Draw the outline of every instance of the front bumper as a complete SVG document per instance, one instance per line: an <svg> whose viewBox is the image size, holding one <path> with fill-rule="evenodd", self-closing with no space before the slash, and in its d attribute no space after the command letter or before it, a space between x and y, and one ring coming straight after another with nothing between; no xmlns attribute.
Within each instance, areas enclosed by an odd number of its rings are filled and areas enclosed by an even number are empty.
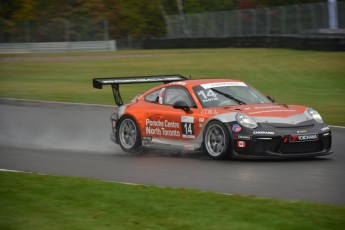
<svg viewBox="0 0 345 230"><path fill-rule="evenodd" d="M245 158L249 159L270 158L274 159L279 158L304 158L328 155L334 152L331 150L332 140L332 134L329 128L326 128L324 132L316 132L319 130L323 129L328 126L309 125L302 127L280 127L278 128L268 124L263 127L260 127L267 131L262 131L263 135L254 135L252 130L243 130L243 134L234 135L233 144L233 149L232 154L234 158ZM297 135L306 136L313 136L314 140L307 139L299 141L292 141ZM306 134L297 134L302 131ZM256 132L260 134L260 131Z"/></svg>

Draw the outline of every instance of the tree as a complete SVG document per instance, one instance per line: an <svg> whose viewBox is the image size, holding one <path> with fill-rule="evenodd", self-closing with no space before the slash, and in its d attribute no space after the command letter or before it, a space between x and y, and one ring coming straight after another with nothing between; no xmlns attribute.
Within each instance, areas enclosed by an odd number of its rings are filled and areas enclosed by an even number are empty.
<svg viewBox="0 0 345 230"><path fill-rule="evenodd" d="M37 1L38 0L1 0L0 3L0 16L1 20L23 20L34 19L35 17L35 12Z"/></svg>
<svg viewBox="0 0 345 230"><path fill-rule="evenodd" d="M121 31L123 36L130 36L134 38L142 38L157 37L161 36L165 34L165 22L157 1L147 0L120 0L120 4L119 27Z"/></svg>
<svg viewBox="0 0 345 230"><path fill-rule="evenodd" d="M223 11L227 11L235 9L235 7L237 0L211 0L213 1L207 0L180 0L183 5L184 12L185 14L196 13L206 12ZM176 0L160 0L166 11L168 15L171 15L178 14L178 6L176 2Z"/></svg>

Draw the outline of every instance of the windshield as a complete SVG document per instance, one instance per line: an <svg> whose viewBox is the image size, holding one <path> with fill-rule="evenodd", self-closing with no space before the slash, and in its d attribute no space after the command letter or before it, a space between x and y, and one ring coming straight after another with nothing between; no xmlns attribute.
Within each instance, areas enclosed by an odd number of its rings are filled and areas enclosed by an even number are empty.
<svg viewBox="0 0 345 230"><path fill-rule="evenodd" d="M222 82L218 83L203 84L198 86L193 87L194 92L197 96L200 102L204 108L216 107L221 106L228 106L248 104L260 104L273 103L269 99L262 95L261 93L242 82Z"/></svg>

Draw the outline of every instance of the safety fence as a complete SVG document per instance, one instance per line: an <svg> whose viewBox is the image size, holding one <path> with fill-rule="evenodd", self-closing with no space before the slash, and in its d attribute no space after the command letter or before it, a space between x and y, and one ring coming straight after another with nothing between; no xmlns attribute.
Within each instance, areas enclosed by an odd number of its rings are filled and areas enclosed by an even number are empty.
<svg viewBox="0 0 345 230"><path fill-rule="evenodd" d="M158 48L211 47L215 46L224 47L256 47L260 46L259 40L263 43L274 40L274 46L279 48L279 44L287 44L291 41L298 41L298 47L311 43L312 49L336 50L343 50L342 43L338 42L339 38L334 38L330 43L326 37L307 40L301 37L289 39L280 36L293 35L305 35L332 34L336 30L327 30L330 25L330 17L329 6L327 2L318 3L254 9L179 15L170 15L165 17L166 29L166 35L158 39L132 38L128 35L118 36L117 42L110 40L108 20L82 19L74 19L56 18L47 20L15 21L0 23L0 52L51 52L74 51L84 51L151 48ZM345 1L338 1L336 15L339 29L337 31L345 38ZM221 40L214 41L207 38L220 38ZM322 48L318 48L315 44L319 44Z"/></svg>
<svg viewBox="0 0 345 230"><path fill-rule="evenodd" d="M229 11L206 13L191 14L166 16L167 38L223 37L267 35L284 34L291 34L312 33L321 28L329 28L329 6L327 2L319 3L284 6L279 7ZM345 2L337 2L337 13L338 28L345 28Z"/></svg>
<svg viewBox="0 0 345 230"><path fill-rule="evenodd" d="M0 23L0 43L26 43L49 42L69 42L92 41L105 41L109 40L109 28L107 20L81 19L70 19L68 20L64 18L52 18L54 19L23 21L13 21L5 23Z"/></svg>

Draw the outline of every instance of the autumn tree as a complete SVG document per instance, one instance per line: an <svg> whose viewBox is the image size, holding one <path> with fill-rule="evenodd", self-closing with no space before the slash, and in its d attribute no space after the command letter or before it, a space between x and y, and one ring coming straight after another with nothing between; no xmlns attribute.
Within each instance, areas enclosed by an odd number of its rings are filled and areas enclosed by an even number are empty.
<svg viewBox="0 0 345 230"><path fill-rule="evenodd" d="M234 10L239 9L280 6L282 5L312 3L317 2L326 2L326 0L211 0L114 0L0 0L0 22L3 26L2 31L5 27L14 29L15 21L22 20L43 20L55 18L55 19L66 20L86 19L90 21L107 19L110 33L110 38L130 37L135 38L148 38L165 36L165 24L164 15L176 15L196 13ZM86 20L82 23L78 26L86 26ZM92 23L88 26L92 27Z"/></svg>
<svg viewBox="0 0 345 230"><path fill-rule="evenodd" d="M119 16L119 26L120 30L124 36L130 36L134 38L145 38L161 36L165 34L165 24L163 16L160 10L159 5L157 1L151 0L121 0L119 5L120 9Z"/></svg>

